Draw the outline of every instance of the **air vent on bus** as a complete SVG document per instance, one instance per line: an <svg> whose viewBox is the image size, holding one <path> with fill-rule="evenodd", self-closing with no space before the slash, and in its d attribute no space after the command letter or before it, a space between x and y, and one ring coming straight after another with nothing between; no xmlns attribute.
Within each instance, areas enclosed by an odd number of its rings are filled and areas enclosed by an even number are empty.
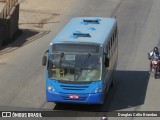
<svg viewBox="0 0 160 120"><path fill-rule="evenodd" d="M96 19L94 20L84 20L82 21L88 24L101 24L99 23L100 19Z"/></svg>
<svg viewBox="0 0 160 120"><path fill-rule="evenodd" d="M76 38L81 37L90 37L92 36L88 33L73 33L73 34Z"/></svg>

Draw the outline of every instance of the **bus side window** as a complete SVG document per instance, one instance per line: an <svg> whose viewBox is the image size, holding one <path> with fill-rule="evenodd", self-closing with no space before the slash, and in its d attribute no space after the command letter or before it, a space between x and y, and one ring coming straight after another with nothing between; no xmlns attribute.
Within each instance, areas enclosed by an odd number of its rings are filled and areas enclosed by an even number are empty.
<svg viewBox="0 0 160 120"><path fill-rule="evenodd" d="M114 34L113 32L112 39L112 55L114 52Z"/></svg>
<svg viewBox="0 0 160 120"><path fill-rule="evenodd" d="M107 57L110 58L110 40L107 46L108 52L108 53Z"/></svg>
<svg viewBox="0 0 160 120"><path fill-rule="evenodd" d="M113 36L111 38L111 48L112 48Z"/></svg>
<svg viewBox="0 0 160 120"><path fill-rule="evenodd" d="M113 37L113 49L115 52L116 44L116 32L115 30Z"/></svg>
<svg viewBox="0 0 160 120"><path fill-rule="evenodd" d="M106 55L109 59L109 45L106 45L105 50Z"/></svg>
<svg viewBox="0 0 160 120"><path fill-rule="evenodd" d="M118 43L118 41L117 36L118 38L117 26L115 31L116 33L115 37L116 43L116 47Z"/></svg>
<svg viewBox="0 0 160 120"><path fill-rule="evenodd" d="M108 54L107 44L105 47L105 53Z"/></svg>
<svg viewBox="0 0 160 120"><path fill-rule="evenodd" d="M110 41L111 45L110 43L110 55L112 58L113 52L113 34Z"/></svg>

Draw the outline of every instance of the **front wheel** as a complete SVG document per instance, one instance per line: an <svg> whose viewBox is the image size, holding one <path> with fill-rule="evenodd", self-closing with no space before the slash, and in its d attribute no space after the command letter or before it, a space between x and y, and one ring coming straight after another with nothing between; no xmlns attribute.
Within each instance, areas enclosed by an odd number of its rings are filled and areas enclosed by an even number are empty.
<svg viewBox="0 0 160 120"><path fill-rule="evenodd" d="M155 69L155 79L157 79L158 78L157 69Z"/></svg>
<svg viewBox="0 0 160 120"><path fill-rule="evenodd" d="M156 73L155 75L155 79L159 78L158 77Z"/></svg>
<svg viewBox="0 0 160 120"><path fill-rule="evenodd" d="M151 76L155 77L156 75L156 69L152 68L151 71L150 75L151 73Z"/></svg>

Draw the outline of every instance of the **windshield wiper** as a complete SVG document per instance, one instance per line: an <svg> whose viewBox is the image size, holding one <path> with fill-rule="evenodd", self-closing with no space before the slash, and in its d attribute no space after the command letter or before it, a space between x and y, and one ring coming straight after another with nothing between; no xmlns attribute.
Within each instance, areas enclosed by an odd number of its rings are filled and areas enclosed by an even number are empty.
<svg viewBox="0 0 160 120"><path fill-rule="evenodd" d="M91 53L88 53L86 57L81 63L80 69L81 68L84 66L91 55Z"/></svg>

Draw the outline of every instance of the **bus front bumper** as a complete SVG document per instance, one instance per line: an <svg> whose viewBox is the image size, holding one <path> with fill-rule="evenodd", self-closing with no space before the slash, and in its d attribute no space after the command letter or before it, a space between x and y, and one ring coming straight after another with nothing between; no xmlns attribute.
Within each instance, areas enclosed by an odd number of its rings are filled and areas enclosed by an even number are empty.
<svg viewBox="0 0 160 120"><path fill-rule="evenodd" d="M63 93L49 92L47 90L46 95L47 102L51 102L64 103L78 103L82 104L80 103L85 104L103 104L103 98L104 100L103 96L105 96L101 93L87 94L65 94ZM75 96L77 97L74 97Z"/></svg>

